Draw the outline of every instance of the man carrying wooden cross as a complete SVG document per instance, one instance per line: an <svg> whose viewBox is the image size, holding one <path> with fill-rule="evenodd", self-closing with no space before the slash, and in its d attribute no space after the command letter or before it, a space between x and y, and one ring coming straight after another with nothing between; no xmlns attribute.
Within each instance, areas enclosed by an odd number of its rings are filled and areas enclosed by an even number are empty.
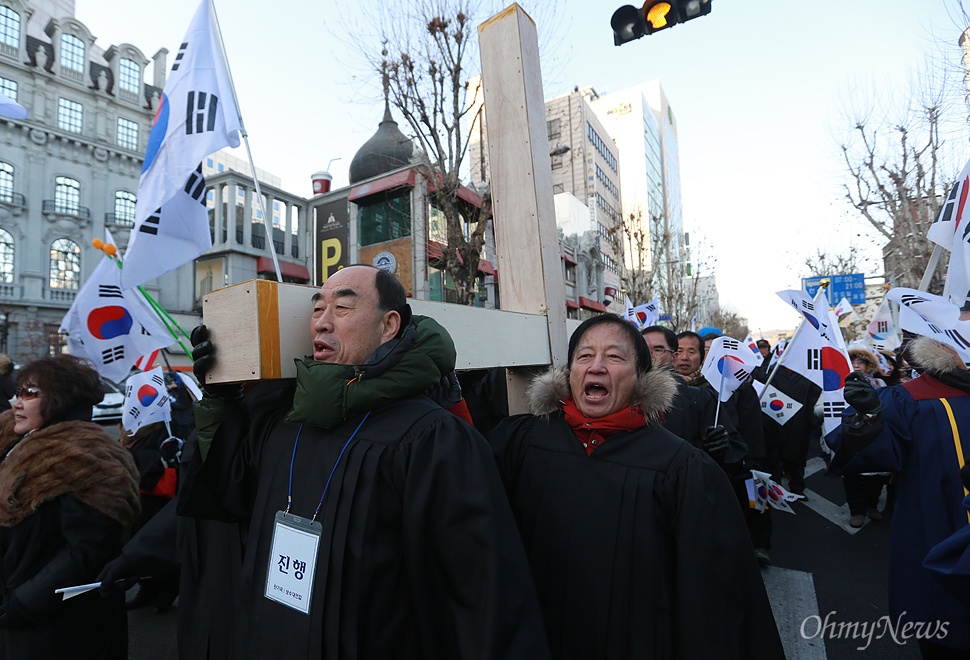
<svg viewBox="0 0 970 660"><path fill-rule="evenodd" d="M181 494L184 513L239 523L245 530L240 602L224 604L249 658L547 658L548 649L528 563L488 445L478 432L423 394L453 372L456 354L451 338L432 318L412 317L401 284L388 273L369 266L351 266L332 275L313 298L312 356L297 362L296 381L261 381L243 395L236 385L209 386L197 412L200 459L188 467L192 484ZM212 367L214 351L203 328L194 334L196 374L204 384L206 371Z"/></svg>

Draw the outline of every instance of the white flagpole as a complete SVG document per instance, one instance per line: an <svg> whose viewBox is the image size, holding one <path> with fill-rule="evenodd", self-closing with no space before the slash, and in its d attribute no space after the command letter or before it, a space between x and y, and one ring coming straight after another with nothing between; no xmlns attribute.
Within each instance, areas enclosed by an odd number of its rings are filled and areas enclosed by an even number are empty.
<svg viewBox="0 0 970 660"><path fill-rule="evenodd" d="M721 378L720 379L720 384L714 422L714 426L718 425L719 414L721 406L721 402L725 380L724 372L719 369Z"/></svg>
<svg viewBox="0 0 970 660"><path fill-rule="evenodd" d="M807 319L803 319L801 323L796 330L793 336L787 343L782 353L779 357L774 367L769 374L764 387L759 398L759 405L766 394L775 375L787 357L790 349L794 344L796 339L807 324Z"/></svg>
<svg viewBox="0 0 970 660"><path fill-rule="evenodd" d="M930 283L938 265L944 248L940 245L936 244L930 257L919 286L919 290L923 291L927 291Z"/></svg>
<svg viewBox="0 0 970 660"><path fill-rule="evenodd" d="M207 0L211 18L219 41L220 49L237 112L243 139L245 143L254 183L258 207L261 214L278 282L283 282L273 238L272 228L266 221L267 215L263 203L260 185L256 171L248 137L248 132L245 127L228 60L220 27L213 0ZM284 246L285 244L285 222L284 224Z"/></svg>

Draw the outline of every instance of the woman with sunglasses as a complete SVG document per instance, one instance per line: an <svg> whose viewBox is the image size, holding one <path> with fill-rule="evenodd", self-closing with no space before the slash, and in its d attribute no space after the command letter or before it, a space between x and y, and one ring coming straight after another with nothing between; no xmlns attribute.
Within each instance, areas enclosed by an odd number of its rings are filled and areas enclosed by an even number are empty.
<svg viewBox="0 0 970 660"><path fill-rule="evenodd" d="M55 589L94 582L102 567L116 556L139 509L138 474L130 454L100 426L90 422L93 406L104 397L97 372L86 362L72 355L38 359L16 373L16 399L11 410L0 414L0 658L127 658L127 625L123 594L105 600L94 590L63 601Z"/></svg>

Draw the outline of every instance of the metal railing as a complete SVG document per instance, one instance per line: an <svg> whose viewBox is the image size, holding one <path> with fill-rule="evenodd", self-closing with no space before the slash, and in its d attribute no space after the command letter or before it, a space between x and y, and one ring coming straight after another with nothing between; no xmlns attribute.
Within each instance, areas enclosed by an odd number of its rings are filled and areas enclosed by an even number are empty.
<svg viewBox="0 0 970 660"><path fill-rule="evenodd" d="M0 202L26 208L26 199L24 195L16 192L0 192Z"/></svg>
<svg viewBox="0 0 970 660"><path fill-rule="evenodd" d="M105 217L104 219L105 225L132 229L134 227L135 223L133 219L126 217L119 217L116 213L111 212L105 213Z"/></svg>
<svg viewBox="0 0 970 660"><path fill-rule="evenodd" d="M89 208L78 205L70 205L58 202L55 200L43 200L42 205L42 211L45 213L52 213L61 215L78 217L86 220L90 220L91 216Z"/></svg>

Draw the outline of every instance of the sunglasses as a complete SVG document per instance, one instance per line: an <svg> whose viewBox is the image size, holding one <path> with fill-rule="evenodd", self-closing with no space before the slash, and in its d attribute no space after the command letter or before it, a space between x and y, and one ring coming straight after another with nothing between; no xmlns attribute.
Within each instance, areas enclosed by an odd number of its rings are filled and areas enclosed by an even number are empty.
<svg viewBox="0 0 970 660"><path fill-rule="evenodd" d="M18 399L27 400L32 400L37 398L42 395L42 391L35 387L20 387L15 390L15 394Z"/></svg>

